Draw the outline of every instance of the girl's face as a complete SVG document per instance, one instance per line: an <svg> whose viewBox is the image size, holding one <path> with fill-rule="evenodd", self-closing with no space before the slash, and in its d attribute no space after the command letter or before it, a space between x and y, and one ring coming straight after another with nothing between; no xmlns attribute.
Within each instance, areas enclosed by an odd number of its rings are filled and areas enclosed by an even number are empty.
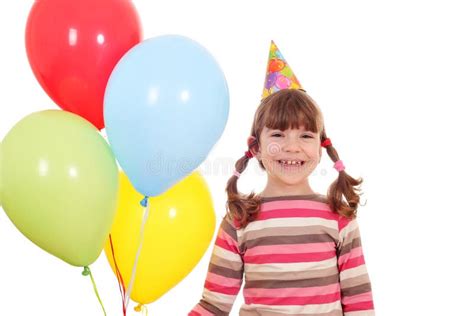
<svg viewBox="0 0 474 316"><path fill-rule="evenodd" d="M278 180L281 184L292 185L298 184L307 181L307 178L313 171L320 162L322 151L320 144L320 134L305 130L303 126L298 129L288 129L284 131L273 129L264 128L260 136L258 152L253 152L257 159L261 160L269 176L275 178L272 180ZM248 141L249 143L255 138L249 137Z"/></svg>

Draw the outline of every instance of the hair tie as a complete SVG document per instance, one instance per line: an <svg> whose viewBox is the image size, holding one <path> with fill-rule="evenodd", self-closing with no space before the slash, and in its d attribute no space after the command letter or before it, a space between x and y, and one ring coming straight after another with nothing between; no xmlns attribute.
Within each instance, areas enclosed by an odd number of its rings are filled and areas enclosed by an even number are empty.
<svg viewBox="0 0 474 316"><path fill-rule="evenodd" d="M345 167L342 161L343 160L339 160L334 164L334 168L339 172L340 172L345 169Z"/></svg>
<svg viewBox="0 0 474 316"><path fill-rule="evenodd" d="M233 175L234 175L239 178L241 174L235 170L233 171Z"/></svg>
<svg viewBox="0 0 474 316"><path fill-rule="evenodd" d="M253 157L253 155L250 150L249 150L245 152L245 157L246 155L249 159Z"/></svg>
<svg viewBox="0 0 474 316"><path fill-rule="evenodd" d="M327 148L328 146L332 146L332 144L330 138L326 138L321 144L321 146Z"/></svg>

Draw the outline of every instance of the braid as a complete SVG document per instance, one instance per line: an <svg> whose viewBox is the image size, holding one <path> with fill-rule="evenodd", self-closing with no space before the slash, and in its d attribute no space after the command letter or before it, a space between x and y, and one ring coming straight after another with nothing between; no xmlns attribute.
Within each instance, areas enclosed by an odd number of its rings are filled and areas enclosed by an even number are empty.
<svg viewBox="0 0 474 316"><path fill-rule="evenodd" d="M338 177L330 186L327 194L330 207L333 211L348 218L355 218L357 215L357 208L360 200L360 196L358 192L360 192L359 186L363 183L363 178L355 179L345 172L345 170L340 170L338 176ZM321 137L322 142L326 141L328 143L325 147L329 156L334 163L340 161L339 156L336 150L326 135L325 129L322 130Z"/></svg>
<svg viewBox="0 0 474 316"><path fill-rule="evenodd" d="M237 182L239 178L237 175L233 174L227 182L226 191L228 196L226 208L227 208L227 214L237 227L245 227L250 222L256 219L258 214L261 202L261 198L253 192L248 195L243 195L238 191ZM252 148L257 144L257 139L249 146L249 150L235 163L235 169L238 173L242 173L246 168L252 156L250 150Z"/></svg>

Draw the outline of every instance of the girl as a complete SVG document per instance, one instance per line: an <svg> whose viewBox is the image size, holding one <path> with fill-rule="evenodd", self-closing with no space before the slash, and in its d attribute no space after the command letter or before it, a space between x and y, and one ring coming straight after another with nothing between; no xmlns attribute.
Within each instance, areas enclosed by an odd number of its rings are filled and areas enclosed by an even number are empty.
<svg viewBox="0 0 474 316"><path fill-rule="evenodd" d="M363 316L375 315L370 281L365 264L356 214L359 201L358 186L362 183L362 179L355 180L344 171L344 166L325 131L322 113L317 105L300 86L291 71L285 70L294 84L288 88L275 87L276 92L267 84L263 99L255 114L251 135L248 139L249 150L236 162L234 174L228 181L226 190L228 195L227 212L219 228L210 263L202 299L188 315L193 316L228 315L245 277L243 292L245 303L241 306L239 316L256 315L272 316L276 315ZM321 160L322 146L326 150L339 174L337 179L330 187L326 196L313 192L307 179ZM267 185L260 194L241 195L237 189L237 181L252 157L256 157L260 166L267 174ZM279 52L273 55L271 50L270 60L278 59L288 66ZM273 72L269 62L268 72ZM272 50L277 49L272 41Z"/></svg>

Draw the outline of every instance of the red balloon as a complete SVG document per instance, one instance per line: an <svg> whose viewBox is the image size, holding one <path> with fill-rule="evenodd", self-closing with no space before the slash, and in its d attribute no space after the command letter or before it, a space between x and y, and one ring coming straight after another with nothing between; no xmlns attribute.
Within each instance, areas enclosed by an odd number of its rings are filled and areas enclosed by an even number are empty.
<svg viewBox="0 0 474 316"><path fill-rule="evenodd" d="M132 47L142 40L142 32L141 23L137 12L131 0L37 0L33 5L28 17L25 36L27 53L30 65L38 81L49 96L63 109L80 115L96 126L99 130L104 127L103 110L103 99L107 81L114 67L122 56Z"/></svg>

